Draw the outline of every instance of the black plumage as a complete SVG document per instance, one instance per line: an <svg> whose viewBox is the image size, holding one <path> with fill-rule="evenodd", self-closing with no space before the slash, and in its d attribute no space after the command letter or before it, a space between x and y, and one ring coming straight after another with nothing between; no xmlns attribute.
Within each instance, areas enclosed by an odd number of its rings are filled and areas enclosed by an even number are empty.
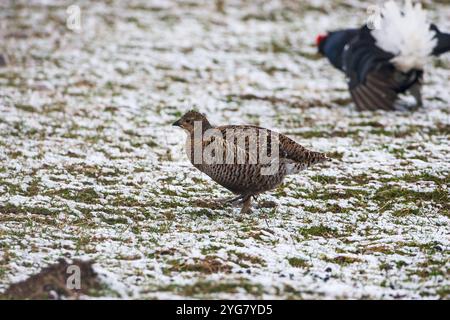
<svg viewBox="0 0 450 320"><path fill-rule="evenodd" d="M378 47L375 39L368 28L365 26L359 29L345 29L331 32L318 40L319 52L326 57L334 67L345 73L348 83L350 94L358 110L396 110L399 94L409 93L415 98L417 108L422 105L421 89L423 74L423 69L412 69L405 72L401 71L391 62L395 55ZM435 25L431 25L430 29L436 32L437 43L432 54L437 56L450 51L450 35L440 31Z"/></svg>
<svg viewBox="0 0 450 320"><path fill-rule="evenodd" d="M432 24L430 28L434 31L436 32L436 37L438 40L438 42L436 46L433 51L433 55L438 56L445 53L450 51L450 33L447 33L441 32L435 24Z"/></svg>

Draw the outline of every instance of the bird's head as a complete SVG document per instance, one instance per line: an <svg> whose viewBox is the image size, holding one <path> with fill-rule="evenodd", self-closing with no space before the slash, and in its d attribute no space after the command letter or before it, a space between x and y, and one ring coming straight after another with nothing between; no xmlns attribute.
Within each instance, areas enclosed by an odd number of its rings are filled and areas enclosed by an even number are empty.
<svg viewBox="0 0 450 320"><path fill-rule="evenodd" d="M328 36L328 34L319 34L316 38L316 45L320 53L323 54L323 46Z"/></svg>
<svg viewBox="0 0 450 320"><path fill-rule="evenodd" d="M205 115L204 115L199 112L192 110L186 113L179 119L173 123L173 126L177 126L182 128L190 133L194 133L194 126L201 126L202 133L203 132L207 129L211 128L211 126Z"/></svg>

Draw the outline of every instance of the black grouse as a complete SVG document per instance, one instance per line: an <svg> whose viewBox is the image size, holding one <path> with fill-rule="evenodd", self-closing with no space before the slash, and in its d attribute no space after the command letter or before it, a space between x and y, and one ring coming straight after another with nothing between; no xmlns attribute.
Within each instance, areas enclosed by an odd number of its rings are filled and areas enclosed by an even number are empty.
<svg viewBox="0 0 450 320"><path fill-rule="evenodd" d="M404 6L401 10L394 1L388 1L382 9L378 28L371 30L367 26L357 29L349 29L333 31L325 35L319 35L316 40L320 53L328 58L332 65L345 73L348 83L350 94L358 110L395 110L405 106L398 98L399 94L411 94L416 101L415 108L422 106L422 98L421 91L424 68L429 57L433 55L437 56L450 51L450 34L441 32L436 25L427 22L426 13L419 4L413 5L410 1L406 1Z"/></svg>

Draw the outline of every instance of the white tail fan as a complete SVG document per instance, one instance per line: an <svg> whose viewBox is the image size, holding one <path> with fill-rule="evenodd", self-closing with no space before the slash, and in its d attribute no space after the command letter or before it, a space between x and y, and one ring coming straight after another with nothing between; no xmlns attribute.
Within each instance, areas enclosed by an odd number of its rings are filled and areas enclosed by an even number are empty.
<svg viewBox="0 0 450 320"><path fill-rule="evenodd" d="M372 31L372 35L375 39L378 47L396 56L391 61L397 68L403 72L407 72L413 69L423 69L437 42L434 31L430 30L430 24L427 20L427 15L425 10L423 10L420 3L413 5L410 0L406 0L402 11L394 1L387 1L381 11L382 16L380 28Z"/></svg>

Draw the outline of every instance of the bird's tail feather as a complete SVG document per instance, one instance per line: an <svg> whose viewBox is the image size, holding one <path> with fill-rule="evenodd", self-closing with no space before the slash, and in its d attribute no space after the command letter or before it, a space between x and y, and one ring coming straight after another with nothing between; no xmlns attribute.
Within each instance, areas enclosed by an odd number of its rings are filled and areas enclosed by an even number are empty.
<svg viewBox="0 0 450 320"><path fill-rule="evenodd" d="M397 3L391 0L385 3L382 9L381 27L371 32L376 41L376 45L385 51L396 55L391 61L398 69L404 72L408 72L413 69L423 69L429 57L432 53L437 43L436 32L431 29L428 21L426 12L419 3L413 5L411 0L405 0L404 8L400 8Z"/></svg>
<svg viewBox="0 0 450 320"><path fill-rule="evenodd" d="M437 44L433 51L433 55L438 56L445 53L450 51L450 33L446 33L442 32L433 24L432 26L431 24L431 30L435 31L436 33Z"/></svg>
<svg viewBox="0 0 450 320"><path fill-rule="evenodd" d="M287 174L296 174L302 171L315 164L333 160L329 158L324 154L323 153L310 151L307 156L305 160L306 161L297 162L292 160L288 160L286 164Z"/></svg>
<svg viewBox="0 0 450 320"><path fill-rule="evenodd" d="M319 163L320 163L332 160L326 156L326 154L320 152L310 151L306 154L306 161L303 163L306 163L308 167L309 166Z"/></svg>

